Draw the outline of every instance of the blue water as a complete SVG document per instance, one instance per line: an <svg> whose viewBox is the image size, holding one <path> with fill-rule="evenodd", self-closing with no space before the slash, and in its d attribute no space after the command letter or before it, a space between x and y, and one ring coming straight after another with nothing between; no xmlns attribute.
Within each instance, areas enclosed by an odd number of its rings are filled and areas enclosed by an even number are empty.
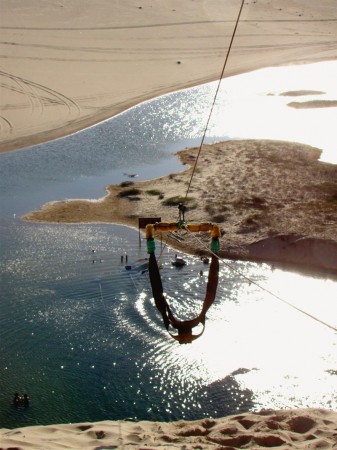
<svg viewBox="0 0 337 450"><path fill-rule="evenodd" d="M138 231L123 226L90 224L72 225L37 224L24 223L19 218L20 214L39 207L43 202L66 198L98 198L105 194L104 185L129 179L125 173L137 173L140 179L148 179L184 169L174 155L175 150L199 143L215 87L215 83L165 96L132 109L111 120L66 138L0 156L0 241L1 245L0 340L0 426L11 428L26 425L104 420L109 419L158 420L195 419L263 408L322 407L337 409L337 336L332 330L279 301L265 290L247 282L247 277L321 320L336 326L336 280L328 277L314 277L259 264L236 261L222 263L217 299L208 313L205 334L191 345L180 346L168 336L153 304L147 274L134 278L124 269L126 254L129 263L146 256L143 235L140 241ZM175 251L165 246L161 258L164 289L176 314L184 320L200 313L209 268L196 258L185 255L188 263L181 271L171 266ZM241 82L246 90L249 77L230 79L223 92L207 141L241 136L228 127L227 110L234 100L228 94ZM28 409L14 408L9 404L15 391L29 394L32 403ZM289 114L285 99L269 97L263 113L269 116L273 107ZM333 160L336 156L328 145L322 146L324 158ZM301 122L306 111L297 111L297 122ZM257 103L255 97L246 100L247 110L250 102ZM327 111L315 111L317 121L320 113L326 115ZM316 90L322 87L315 84L310 87ZM263 92L267 99L269 87Z"/></svg>

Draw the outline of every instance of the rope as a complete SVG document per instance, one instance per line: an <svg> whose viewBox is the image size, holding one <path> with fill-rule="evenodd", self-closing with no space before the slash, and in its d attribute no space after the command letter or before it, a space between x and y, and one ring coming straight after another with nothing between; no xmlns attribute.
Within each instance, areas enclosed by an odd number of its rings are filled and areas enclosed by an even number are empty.
<svg viewBox="0 0 337 450"><path fill-rule="evenodd" d="M201 151L206 135L207 131L210 121L214 108L216 100L225 71L227 63L232 46L234 39L238 26L243 8L244 4L244 0L242 0L239 12L236 21L234 29L232 34L230 43L228 49L223 67L221 73L213 101L207 121L205 127L197 155L190 179L187 189L185 197L186 202L187 197L192 181L198 161Z"/></svg>
<svg viewBox="0 0 337 450"><path fill-rule="evenodd" d="M202 309L199 315L193 319L181 321L175 318L167 301L163 291L163 287L156 258L155 253L151 251L149 261L149 275L155 306L161 314L166 330L169 332L170 336L182 344L190 343L202 335L205 329L206 313L213 303L215 299L218 282L219 264L219 259L213 255L208 277L207 287ZM203 326L202 331L197 334L192 333L193 328L197 327L200 323ZM178 331L178 335L172 334L169 330L170 326Z"/></svg>
<svg viewBox="0 0 337 450"><path fill-rule="evenodd" d="M331 329L337 333L337 328L309 313L294 305L263 286L253 280L245 275L239 270L232 266L233 265L222 260L223 264L233 271L239 274L240 276L256 286L260 289L264 291L279 301L294 309L310 318ZM207 248L203 241L194 235L193 237L204 247ZM211 251L212 254L218 258L220 257ZM190 231L187 229L188 233Z"/></svg>

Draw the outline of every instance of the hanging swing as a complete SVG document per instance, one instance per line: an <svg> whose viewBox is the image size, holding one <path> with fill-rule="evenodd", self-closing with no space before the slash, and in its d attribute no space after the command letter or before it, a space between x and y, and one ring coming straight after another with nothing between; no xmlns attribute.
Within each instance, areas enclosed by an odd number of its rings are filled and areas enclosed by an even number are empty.
<svg viewBox="0 0 337 450"><path fill-rule="evenodd" d="M221 231L219 225L210 223L188 224L181 220L176 223L163 223L147 224L146 229L147 248L149 255L149 274L152 291L156 306L161 314L166 329L171 336L181 344L190 343L202 335L205 328L206 313L214 301L218 284L219 262L217 254L220 248L219 239L221 235ZM156 231L163 232L177 231L181 229L185 229L191 232L210 231L211 235L211 249L212 255L207 284L206 292L202 309L199 315L193 319L189 320L181 321L175 318L167 301L163 291L162 282L157 261L155 254L155 244L154 235ZM193 334L193 328L202 325L202 331L197 334ZM173 334L169 331L170 326L178 331L177 335Z"/></svg>
<svg viewBox="0 0 337 450"><path fill-rule="evenodd" d="M153 224L148 224L146 227L147 249L150 256L149 261L149 274L153 295L157 309L160 311L165 326L170 335L180 343L189 343L201 336L204 330L205 326L206 313L214 301L218 284L219 262L217 254L220 249L219 239L221 235L221 231L219 225L210 223L190 224L186 224L184 218L186 208L181 202L179 205L179 221L175 223L165 223L161 222ZM197 317L191 320L182 321L178 320L173 316L172 312L163 292L163 288L155 253L155 244L154 237L155 231L166 232L171 232L180 230L184 229L190 232L210 231L211 235L211 251L212 255L207 284L206 293L201 312ZM195 171L211 117L219 90L238 25L245 0L241 0L241 4L224 63L205 128L187 189L185 198L186 200ZM200 323L203 327L201 333L193 335L192 330ZM173 335L169 330L170 325L178 331L178 335Z"/></svg>

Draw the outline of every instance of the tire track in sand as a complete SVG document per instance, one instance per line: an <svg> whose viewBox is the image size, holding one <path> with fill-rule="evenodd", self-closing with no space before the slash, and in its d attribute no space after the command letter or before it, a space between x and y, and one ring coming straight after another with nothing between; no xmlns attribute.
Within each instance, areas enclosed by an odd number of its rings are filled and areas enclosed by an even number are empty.
<svg viewBox="0 0 337 450"><path fill-rule="evenodd" d="M6 118L2 116L0 116L0 133L3 134L7 134L11 135L13 131L13 126L11 122Z"/></svg>
<svg viewBox="0 0 337 450"><path fill-rule="evenodd" d="M24 95L28 100L30 104L32 113L36 113L38 108L40 114L42 115L44 111L44 107L50 105L55 105L55 104L66 107L69 115L75 115L77 118L81 112L81 108L75 101L61 93L51 88L15 75L0 70L0 77L4 77L5 82L0 83L0 86L8 90Z"/></svg>

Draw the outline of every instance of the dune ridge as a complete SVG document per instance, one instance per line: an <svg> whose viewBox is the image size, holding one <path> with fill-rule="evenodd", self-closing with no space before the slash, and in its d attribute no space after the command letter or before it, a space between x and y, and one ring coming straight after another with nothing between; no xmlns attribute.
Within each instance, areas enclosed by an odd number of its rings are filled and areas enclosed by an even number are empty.
<svg viewBox="0 0 337 450"><path fill-rule="evenodd" d="M210 418L196 421L158 422L142 421L138 422L116 421L104 421L100 422L27 427L14 430L0 429L0 444L4 450L50 450L67 449L71 450L148 449L174 450L179 449L221 449L225 450L274 448L281 449L337 449L337 413L329 410L308 408L308 409L251 412L215 419Z"/></svg>

